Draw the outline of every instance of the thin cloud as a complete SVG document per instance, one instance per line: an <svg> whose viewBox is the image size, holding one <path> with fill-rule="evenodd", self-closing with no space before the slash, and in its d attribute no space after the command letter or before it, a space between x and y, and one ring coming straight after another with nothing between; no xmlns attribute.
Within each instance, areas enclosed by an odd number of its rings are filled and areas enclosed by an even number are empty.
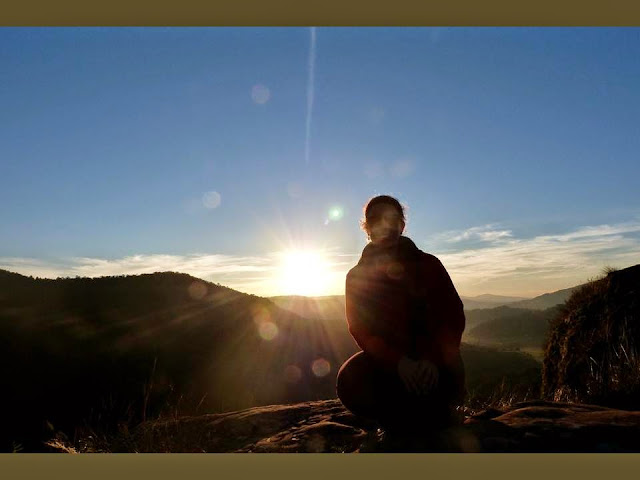
<svg viewBox="0 0 640 480"><path fill-rule="evenodd" d="M245 276L249 273L262 273L266 275L275 268L271 259L262 257L196 254L190 255L170 255L154 254L152 255L133 255L118 259L109 259L81 257L52 261L28 258L0 258L0 268L27 275L48 278L65 277L69 276L94 277L118 275L132 275L168 271L187 273L196 277L217 282L221 278L232 278L236 276Z"/></svg>
<svg viewBox="0 0 640 480"><path fill-rule="evenodd" d="M512 237L512 233L510 230L496 229L496 224L490 224L482 226L473 227L461 232L454 231L441 233L438 237L440 239L450 243L455 243L464 241L475 240L486 242L494 242Z"/></svg>
<svg viewBox="0 0 640 480"><path fill-rule="evenodd" d="M620 234L626 234L640 232L640 224L635 222L627 222L616 225L606 225L584 227L574 232L558 236L558 240L565 241L586 238Z"/></svg>
<svg viewBox="0 0 640 480"><path fill-rule="evenodd" d="M489 226L475 227L464 232L451 232L437 236L436 243L441 243L445 251L437 255L445 265L459 290L468 295L492 293L535 295L577 285L599 275L605 266L615 266L621 268L637 263L640 258L640 239L637 234L640 230L640 222L629 222L615 225L586 226L571 232L554 235L546 235L529 238L515 238L510 230L493 230ZM486 244L472 248L461 248L456 251L450 251L451 244L474 238L482 239Z"/></svg>
<svg viewBox="0 0 640 480"><path fill-rule="evenodd" d="M389 171L391 175L396 178L403 178L407 177L414 171L416 162L414 158L404 158L396 160L390 167Z"/></svg>
<svg viewBox="0 0 640 480"><path fill-rule="evenodd" d="M66 267L65 262L61 262L53 260L44 260L32 258L8 257L0 258L0 269L6 270L24 275L45 278L54 278L61 276L60 272L65 271Z"/></svg>
<svg viewBox="0 0 640 480"><path fill-rule="evenodd" d="M247 293L264 296L270 296L283 294L277 290L277 281L281 266L281 253L270 253L263 256L238 256L215 254L169 255L160 254L146 255L133 255L117 259L110 259L82 257L54 260L45 260L29 258L0 257L0 268L24 275L45 278L72 277L96 277L122 275L136 275L167 271L186 273L198 278L223 285ZM353 263L345 260L345 256L338 252L326 251L324 255L328 274L334 287L330 293L342 293L346 273Z"/></svg>
<svg viewBox="0 0 640 480"><path fill-rule="evenodd" d="M532 296L578 285L600 274L606 265L622 268L638 263L640 258L640 221L611 225L587 226L554 235L541 235L529 238L519 238L509 229L493 224L473 227L463 231L444 232L431 237L425 250L438 256L447 269L461 295L475 295L485 293ZM51 278L79 275L91 277L171 271L182 272L244 292L264 296L278 295L277 282L281 264L281 253L273 252L260 256L243 256L202 254L182 255L133 255L118 259L107 259L82 257L58 260L45 260L29 258L0 258L0 268L27 275ZM328 294L344 294L344 281L347 271L356 263L360 253L346 253L334 248L323 251L333 288Z"/></svg>

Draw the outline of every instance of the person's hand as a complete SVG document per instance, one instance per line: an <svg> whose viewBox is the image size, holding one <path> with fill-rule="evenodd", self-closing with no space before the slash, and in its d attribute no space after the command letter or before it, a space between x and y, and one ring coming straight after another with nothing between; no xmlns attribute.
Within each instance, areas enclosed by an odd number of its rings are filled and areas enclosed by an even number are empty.
<svg viewBox="0 0 640 480"><path fill-rule="evenodd" d="M417 380L418 366L418 362L413 360L406 356L403 356L399 361L397 367L398 374L404 385L407 391L411 393L417 393L418 389Z"/></svg>
<svg viewBox="0 0 640 480"><path fill-rule="evenodd" d="M424 395L428 393L437 385L439 375L437 367L431 362L426 360L415 361L405 356L400 359L397 366L398 373L408 392L418 395Z"/></svg>
<svg viewBox="0 0 640 480"><path fill-rule="evenodd" d="M436 387L439 379L439 372L437 367L429 360L424 359L417 362L417 377L418 393L423 395L427 394Z"/></svg>

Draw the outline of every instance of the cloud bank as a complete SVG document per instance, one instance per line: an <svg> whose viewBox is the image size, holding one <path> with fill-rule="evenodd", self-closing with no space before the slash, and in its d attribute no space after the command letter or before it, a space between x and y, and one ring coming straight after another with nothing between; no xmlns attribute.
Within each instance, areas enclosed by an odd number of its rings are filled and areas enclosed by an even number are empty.
<svg viewBox="0 0 640 480"><path fill-rule="evenodd" d="M525 296L533 296L577 285L599 275L606 266L622 268L640 263L640 220L611 225L586 226L558 234L519 238L510 229L495 225L474 226L463 231L444 232L434 235L424 242L414 238L420 248L436 255L443 262L461 295L470 296L486 293ZM182 272L244 292L262 296L287 294L278 290L278 276L281 269L281 253L273 253L260 256L241 256L210 254L172 255L133 255L118 259L108 259L80 257L54 260L0 257L0 268L22 274L48 278L81 276L94 277L112 275L152 273L162 271ZM345 273L358 261L359 252L348 253L334 249L323 252L333 288L325 294L343 294Z"/></svg>
<svg viewBox="0 0 640 480"><path fill-rule="evenodd" d="M640 262L640 221L611 225L585 226L572 231L554 235L542 235L529 238L517 238L512 231L495 225L480 226L457 232L446 232L432 237L429 242L432 252L438 256L446 267L460 292L469 295L489 293L533 296L580 284L601 274L605 266L623 268Z"/></svg>
<svg viewBox="0 0 640 480"><path fill-rule="evenodd" d="M240 256L213 254L171 255L156 254L148 255L134 255L116 259L110 259L79 257L55 260L45 260L30 258L0 257L0 268L29 276L45 278L72 277L94 277L124 275L134 275L170 271L184 273L212 282L218 283L243 292L263 296L271 296L285 294L278 290L278 276L281 270L281 254L274 253L263 256ZM351 258L347 260L341 254L326 254L328 272L337 288L330 294L342 294L345 274L352 263Z"/></svg>

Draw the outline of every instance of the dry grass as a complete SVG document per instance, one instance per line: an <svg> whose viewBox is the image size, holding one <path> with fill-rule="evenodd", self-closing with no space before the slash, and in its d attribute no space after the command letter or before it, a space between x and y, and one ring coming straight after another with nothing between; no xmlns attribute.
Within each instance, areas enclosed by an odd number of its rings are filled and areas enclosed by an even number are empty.
<svg viewBox="0 0 640 480"><path fill-rule="evenodd" d="M503 380L498 389L493 391L490 395L477 395L473 392L469 392L464 404L461 408L465 417L474 415L484 410L491 409L506 410L517 403L539 399L539 393L532 387L526 389L509 387Z"/></svg>
<svg viewBox="0 0 640 480"><path fill-rule="evenodd" d="M543 365L543 395L550 400L593 403L624 408L636 408L640 402L640 356L639 351L640 327L638 323L639 291L635 290L640 281L627 274L622 282L616 269L607 268L603 277L590 281L568 299L560 315L552 322Z"/></svg>

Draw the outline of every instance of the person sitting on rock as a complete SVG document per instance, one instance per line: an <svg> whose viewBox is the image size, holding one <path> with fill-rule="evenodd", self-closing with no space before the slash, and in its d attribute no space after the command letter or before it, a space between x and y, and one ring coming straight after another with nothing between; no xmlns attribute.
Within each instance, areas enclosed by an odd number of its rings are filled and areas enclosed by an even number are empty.
<svg viewBox="0 0 640 480"><path fill-rule="evenodd" d="M436 257L418 249L412 240L402 235L406 220L403 206L393 196L381 195L373 198L366 204L361 224L370 241L365 247L358 264L349 271L346 278L346 315L349 331L362 350L347 360L338 371L336 388L339 399L351 413L377 420L384 429L403 429L444 428L457 422L456 406L461 404L466 394L463 363L460 354L460 343L465 321L462 302L445 268Z"/></svg>

